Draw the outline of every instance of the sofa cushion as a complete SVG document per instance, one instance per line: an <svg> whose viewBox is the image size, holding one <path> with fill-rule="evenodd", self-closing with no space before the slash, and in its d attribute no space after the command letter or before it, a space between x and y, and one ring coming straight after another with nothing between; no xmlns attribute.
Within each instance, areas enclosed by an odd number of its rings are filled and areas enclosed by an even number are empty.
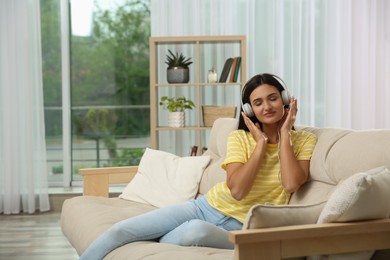
<svg viewBox="0 0 390 260"><path fill-rule="evenodd" d="M160 243L148 241L141 241L127 244L109 253L104 259L106 260L110 259L131 260L137 259L148 260L176 260L180 259L187 260L232 260L234 252L233 250L212 248L208 247L187 247L164 243Z"/></svg>
<svg viewBox="0 0 390 260"><path fill-rule="evenodd" d="M243 226L243 229L249 229L262 228L284 226L294 225L309 224L315 224L325 204L325 201L317 203L306 205L283 205L261 204L253 206L249 211Z"/></svg>
<svg viewBox="0 0 390 260"><path fill-rule="evenodd" d="M94 240L103 232L116 223L124 219L142 214L157 208L150 205L116 198L110 198L90 196L78 196L64 201L61 214L61 225L62 231L79 255L88 247L90 243Z"/></svg>
<svg viewBox="0 0 390 260"><path fill-rule="evenodd" d="M318 137L318 141L312 155L310 166L310 175L313 180L321 181L331 184L336 185L342 180L344 180L357 172L366 171L382 165L390 168L390 139L390 130L385 129L371 130L355 130L336 128L327 128L301 127L300 129L314 133Z"/></svg>
<svg viewBox="0 0 390 260"><path fill-rule="evenodd" d="M386 218L390 217L390 171L385 167L378 167L365 172L355 174L339 184L328 200L318 220L318 223L341 222L364 220Z"/></svg>
<svg viewBox="0 0 390 260"><path fill-rule="evenodd" d="M134 178L127 186L123 192L119 197L123 199L149 204L158 207L162 207L187 201L194 198L198 194L200 180L203 173L210 160L210 156L196 156L182 157L166 152L147 148L141 159L137 173Z"/></svg>
<svg viewBox="0 0 390 260"><path fill-rule="evenodd" d="M336 186L337 185L334 185L323 182L312 180L310 180L301 186L297 191L292 194L289 204L313 204L322 201L326 201L334 190Z"/></svg>
<svg viewBox="0 0 390 260"><path fill-rule="evenodd" d="M372 130L370 131L354 131L340 139L334 146L332 150L328 155L327 162L328 160L328 174L331 179L338 183L338 182L347 178L356 172L367 171L371 169L382 165L390 168L390 130Z"/></svg>
<svg viewBox="0 0 390 260"><path fill-rule="evenodd" d="M390 216L390 211L389 207L390 203L390 173L388 169L384 167L378 167L365 172L358 173L353 175L340 183L330 197L320 215L317 223L342 222L387 218ZM369 260L375 251L370 250L368 251L340 254L317 256L308 257L309 260L326 259L333 260Z"/></svg>
<svg viewBox="0 0 390 260"><path fill-rule="evenodd" d="M218 118L214 123L210 133L208 145L208 150L203 154L211 157L211 161L203 174L200 185L199 194L205 194L213 186L218 183L226 180L226 172L221 168L221 164L226 156L227 143L227 139L230 132L238 128L238 119L228 118Z"/></svg>
<svg viewBox="0 0 390 260"><path fill-rule="evenodd" d="M157 208L155 207L141 203L129 201L117 198L110 198L86 196L80 196L65 200L61 215L61 221L62 231L80 256L93 240L114 224L124 219L142 214ZM147 259L154 260L177 259L205 259L209 260L226 259L232 259L233 255L233 250L202 247L185 247L169 244L164 244L151 241L141 241L128 244L118 248L107 255L104 259Z"/></svg>

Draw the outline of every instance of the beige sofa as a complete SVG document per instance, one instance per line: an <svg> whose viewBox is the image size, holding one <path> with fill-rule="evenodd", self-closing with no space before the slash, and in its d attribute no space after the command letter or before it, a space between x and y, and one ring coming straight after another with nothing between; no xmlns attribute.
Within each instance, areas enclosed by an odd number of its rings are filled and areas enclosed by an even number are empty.
<svg viewBox="0 0 390 260"><path fill-rule="evenodd" d="M230 239L235 245L235 250L230 250L201 247L185 247L148 241L144 241L127 244L111 252L105 259L203 259L275 259L301 257L312 255L322 255L361 251L376 252L372 259L390 259L390 255L387 250L378 250L390 248L390 221L385 217L375 220L320 224L316 222L326 203L316 213L299 212L301 209L308 210L319 201L327 201L339 184L350 176L381 166L390 168L390 130L355 131L346 129L304 127L318 136L318 142L313 154L311 164L311 180L292 196L289 207L302 207L297 211L302 215L296 224L288 211L286 222L282 219L279 227L256 228L257 222L248 217L246 226L255 226L250 229L230 232ZM94 239L113 224L123 219L152 210L153 206L121 199L117 197L108 198L108 186L114 183L128 183L137 172L137 166L125 167L89 169L79 170L84 179L84 196L75 197L64 202L61 219L62 231L80 255ZM226 140L229 132L237 128L237 119L224 119L216 120L210 133L209 144L206 154L211 157L211 161L203 173L199 188L199 194L204 194L216 183L225 180L225 173L220 167L226 151ZM296 208L290 208L293 215Z"/></svg>

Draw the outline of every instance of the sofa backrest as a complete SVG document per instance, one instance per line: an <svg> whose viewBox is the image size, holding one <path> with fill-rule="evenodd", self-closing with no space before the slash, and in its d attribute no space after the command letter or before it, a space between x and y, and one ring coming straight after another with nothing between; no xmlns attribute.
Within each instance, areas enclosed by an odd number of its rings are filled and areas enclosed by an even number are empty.
<svg viewBox="0 0 390 260"><path fill-rule="evenodd" d="M298 128L315 134L318 138L318 140L311 159L310 168L310 180L299 189L291 198L290 204L309 204L325 200L329 197L335 188L341 181L346 179L356 173L363 172L377 167L384 166L390 168L390 130L362 130L358 131L349 129L332 128L298 127Z"/></svg>
<svg viewBox="0 0 390 260"><path fill-rule="evenodd" d="M226 149L227 139L230 132L238 128L238 119L232 118L218 118L214 123L209 135L208 150L203 154L211 156L211 161L207 167L202 177L200 184L199 193L204 194L212 187L217 183L226 180L226 172L221 168L221 164L226 156Z"/></svg>
<svg viewBox="0 0 390 260"><path fill-rule="evenodd" d="M326 128L304 127L300 129L314 133L319 138L312 156L310 169L311 179L328 183L334 185L356 173L369 170L381 166L387 166L390 170L390 130L381 129L375 130L356 130L336 128Z"/></svg>
<svg viewBox="0 0 390 260"><path fill-rule="evenodd" d="M332 189L341 181L356 173L364 171L381 166L387 166L390 170L390 130L363 130L359 131L355 130L338 128L322 128L299 126L295 127L313 133L319 138L312 156L310 167L311 180L306 184L293 196L292 201L296 203L312 200L317 201L317 197L323 199L330 194ZM205 154L211 156L211 161L204 173L201 180L199 193L204 194L213 186L217 183L226 180L226 172L221 168L221 164L225 157L227 140L229 133L238 128L238 119L228 118L220 118L215 121L210 133L209 140L208 149ZM310 192L310 196L306 195Z"/></svg>

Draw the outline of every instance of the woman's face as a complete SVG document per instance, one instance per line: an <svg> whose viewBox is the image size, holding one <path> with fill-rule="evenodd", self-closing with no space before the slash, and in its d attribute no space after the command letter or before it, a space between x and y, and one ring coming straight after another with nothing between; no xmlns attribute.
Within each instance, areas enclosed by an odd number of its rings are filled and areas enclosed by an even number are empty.
<svg viewBox="0 0 390 260"><path fill-rule="evenodd" d="M262 84L253 90L249 97L252 108L257 119L263 124L274 124L279 122L282 118L284 114L284 107L280 93L276 87L266 84Z"/></svg>

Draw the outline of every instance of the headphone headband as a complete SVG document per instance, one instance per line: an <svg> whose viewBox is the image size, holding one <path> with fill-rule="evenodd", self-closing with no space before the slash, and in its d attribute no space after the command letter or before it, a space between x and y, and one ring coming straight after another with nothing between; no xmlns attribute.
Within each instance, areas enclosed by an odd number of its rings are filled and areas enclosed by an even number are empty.
<svg viewBox="0 0 390 260"><path fill-rule="evenodd" d="M271 74L267 74L271 76L276 80L277 80L280 85L281 85L283 89L280 93L282 98L283 104L283 105L288 106L290 102L290 99L291 97L286 85L283 80L279 77L275 75ZM252 79L254 78L252 77L244 86L241 93L241 104L243 112L249 117L253 117L254 115L253 109L249 103L245 103L244 105L243 100L244 96L247 86L248 82ZM258 76L260 75L262 76L263 74L256 75Z"/></svg>
<svg viewBox="0 0 390 260"><path fill-rule="evenodd" d="M275 75L269 74L272 75L273 78L277 80L282 87L284 89L281 91L286 90L287 90L287 87L284 81L279 77Z"/></svg>
<svg viewBox="0 0 390 260"><path fill-rule="evenodd" d="M288 90L286 85L282 79L281 78L277 76L272 74L267 74L270 75L279 82L279 83L282 87L283 88L282 92L284 90ZM243 97L247 86L247 84L250 80L244 85L244 86L241 92L241 96ZM264 74L260 74L258 75L262 75ZM241 100L242 102L242 99Z"/></svg>

